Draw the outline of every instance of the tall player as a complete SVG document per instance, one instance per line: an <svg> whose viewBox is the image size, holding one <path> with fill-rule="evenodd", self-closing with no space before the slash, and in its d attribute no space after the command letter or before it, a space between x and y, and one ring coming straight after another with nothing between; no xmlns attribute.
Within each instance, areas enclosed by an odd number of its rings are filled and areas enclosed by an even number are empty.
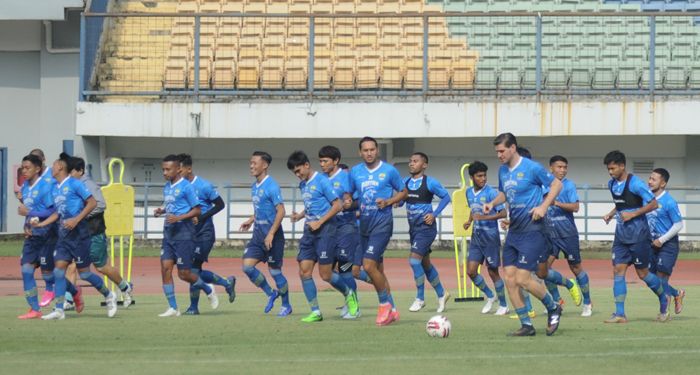
<svg viewBox="0 0 700 375"><path fill-rule="evenodd" d="M646 215L653 239L652 246L653 250L651 257L649 270L660 278L666 295L674 298L676 314L680 314L683 307L684 290L674 288L668 283L679 253L679 242L678 233L683 229L683 222L677 201L665 190L671 174L664 168L657 168L649 175L648 184L658 203L658 208ZM665 314L661 313L657 316L658 321L667 322L670 318L669 308Z"/></svg>
<svg viewBox="0 0 700 375"><path fill-rule="evenodd" d="M506 300L504 282L501 278L498 269L501 264L501 243L497 220L507 218L507 213L503 205L496 206L493 213L485 215L482 209L482 205L496 198L498 191L487 184L487 175L488 167L482 161L474 161L469 166L468 172L474 185L467 189L467 202L471 210L469 218L464 224L465 230L473 225L473 229L468 257L467 272L472 281L487 296L487 301L481 312L485 314L490 312L497 299L500 305L495 314L501 317L509 312ZM495 296L478 271L480 265L485 262L496 292Z"/></svg>
<svg viewBox="0 0 700 375"><path fill-rule="evenodd" d="M450 297L449 293L445 291L440 281L438 272L430 260L431 246L437 235L437 224L436 219L451 201L450 195L440 182L432 177L425 175L425 171L428 167L429 160L427 154L420 152L414 152L410 157L408 165L410 176L403 181L408 195L405 199L411 247L409 258L409 263L414 275L417 291L416 298L408 311L415 312L419 311L425 306L424 295L426 277L435 290L438 300L437 312L441 313L445 310L445 306ZM438 206L433 210L432 201L436 194L440 199Z"/></svg>
<svg viewBox="0 0 700 375"><path fill-rule="evenodd" d="M235 302L235 277L224 278L208 270L203 270L203 264L208 261L208 257L213 247L216 237L213 216L225 208L225 204L213 185L208 181L193 173L191 156L187 154L180 154L181 172L182 177L188 180L192 186L199 201L201 214L193 219L195 226L195 249L191 272L199 275L206 284L223 286L229 296L229 303ZM190 286L190 305L186 311L185 315L199 315L198 308L200 289Z"/></svg>
<svg viewBox="0 0 700 375"><path fill-rule="evenodd" d="M499 160L502 164L499 170L499 193L496 198L483 205L484 214L490 214L495 207L507 201L510 214L510 225L503 250L503 261L506 279L506 284L512 304L515 308L521 323L521 328L509 334L511 336L533 336L536 332L528 315L527 310L518 289L524 288L540 300L547 309L548 315L546 334L550 336L558 329L562 309L552 298L543 285L531 277L531 273L537 269L538 264L546 261L546 246L543 230L543 219L549 206L561 190L561 182L552 176L539 164L518 154L516 137L510 133L502 133L493 141ZM541 186L549 186L551 194L543 200Z"/></svg>
<svg viewBox="0 0 700 375"><path fill-rule="evenodd" d="M181 167L180 158L176 155L166 155L162 162L162 170L166 183L163 190L164 202L164 207L157 208L154 213L156 217L165 216L161 254L161 267L163 288L169 307L160 317L171 317L180 316L176 300L172 275L173 269L177 263L179 279L189 283L191 287L205 292L213 310L218 307L218 299L215 292L201 279L199 275L191 271L194 259L195 241L195 227L192 220L200 215L201 211L199 201L193 188L189 181L183 178L180 172Z"/></svg>
<svg viewBox="0 0 700 375"><path fill-rule="evenodd" d="M336 247L337 225L335 216L341 211L342 207L339 198L327 177L313 170L307 155L302 151L295 151L288 157L287 166L301 181L299 185L304 204L304 210L299 213L294 212L291 216L292 222L298 221L305 217L304 231L299 243L299 250L297 258L303 290L312 312L301 320L305 322L317 322L323 320L317 298L317 290L313 278L313 271L315 264L319 263L319 273L322 279L329 283L345 297L345 303L348 308L349 318L356 318L358 309L356 294L339 275L333 271L333 266L336 260Z"/></svg>
<svg viewBox="0 0 700 375"><path fill-rule="evenodd" d="M252 239L247 243L243 256L243 272L247 275L251 282L264 291L268 298L268 300L263 312L268 313L273 309L276 298L281 297L283 303L277 316L285 317L292 313L292 307L289 301L288 281L282 273L284 246L285 241L281 223L285 215L285 209L279 184L267 173L273 158L265 151L255 151L250 160L250 173L256 180L251 187L251 195L254 211L254 215L240 226L240 231L248 231L254 223ZM278 290L272 289L264 276L255 266L261 262L266 262L270 273L276 283Z"/></svg>
<svg viewBox="0 0 700 375"><path fill-rule="evenodd" d="M406 198L407 192L399 173L393 166L379 159L379 150L377 141L371 137L363 137L359 143L359 152L363 162L353 167L350 174L352 189L357 192L360 202L360 247L363 254L363 267L368 274L378 295L379 307L376 321L376 325L387 325L397 320L399 315L390 293L389 284L383 270L383 256L393 231L393 223L392 206Z"/></svg>
<svg viewBox="0 0 700 375"><path fill-rule="evenodd" d="M611 178L607 186L611 193L615 208L603 217L606 224L615 218L616 222L615 234L612 249L612 262L614 274L614 280L613 291L616 309L609 319L604 323L627 323L624 306L627 290L625 276L628 267L633 264L637 274L656 295L660 297L660 314L667 314L668 303L661 280L654 274L649 272L648 268L651 252L651 235L646 215L659 207L654 195L640 178L626 171L626 157L624 153L616 150L608 153L603 161Z"/></svg>

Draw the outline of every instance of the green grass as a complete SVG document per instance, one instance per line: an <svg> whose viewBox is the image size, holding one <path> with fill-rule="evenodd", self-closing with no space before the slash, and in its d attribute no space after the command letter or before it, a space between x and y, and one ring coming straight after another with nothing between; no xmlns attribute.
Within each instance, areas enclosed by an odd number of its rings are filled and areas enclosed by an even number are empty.
<svg viewBox="0 0 700 375"><path fill-rule="evenodd" d="M428 306L420 313L409 313L407 308L414 296L409 292L395 293L402 314L400 323L379 328L374 325L376 295L363 292L360 297L365 315L357 321L345 321L337 317L333 307L341 302L336 292L322 291L318 297L327 319L322 323L304 324L298 320L308 312L302 294L292 294L295 313L284 320L261 312L266 299L261 293L241 294L233 305L224 302L216 312L201 305L202 316L164 319L156 317L167 308L163 296L136 296L138 304L109 320L98 304L98 297L88 295L86 310L79 316L70 311L64 322L20 321L14 317L25 310L24 299L16 297L0 297L0 361L4 374L34 374L40 367L53 373L80 373L123 374L140 373L331 374L406 374L481 373L624 374L656 373L693 374L698 370L694 359L700 357L700 307L695 296L700 295L700 287L689 287L685 311L666 324L652 322L658 307L657 298L639 284L630 284L627 301L629 324L608 326L601 322L614 308L610 288L593 289L594 316L581 319L578 308L567 303L560 331L553 337L544 336L545 319L541 313L534 321L539 334L532 338L506 338L505 333L518 327L518 322L506 318L480 314L481 302L450 304L446 313L454 327L448 339L430 338L424 332L425 323L434 313L435 298L432 290L426 291ZM186 304L186 295L177 296L182 309ZM535 309L539 314L542 307L538 302Z"/></svg>

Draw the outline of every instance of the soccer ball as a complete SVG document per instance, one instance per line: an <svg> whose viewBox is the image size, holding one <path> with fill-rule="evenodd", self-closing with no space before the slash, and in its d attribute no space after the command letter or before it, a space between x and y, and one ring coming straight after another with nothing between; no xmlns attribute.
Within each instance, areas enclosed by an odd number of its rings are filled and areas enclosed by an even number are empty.
<svg viewBox="0 0 700 375"><path fill-rule="evenodd" d="M32 224L38 224L40 221L41 220L37 217L32 217L31 219L30 217L29 223Z"/></svg>
<svg viewBox="0 0 700 375"><path fill-rule="evenodd" d="M449 320L445 316L441 315L436 315L431 318L427 323L426 328L426 332L429 336L433 337L446 338L449 336L451 329L451 324Z"/></svg>

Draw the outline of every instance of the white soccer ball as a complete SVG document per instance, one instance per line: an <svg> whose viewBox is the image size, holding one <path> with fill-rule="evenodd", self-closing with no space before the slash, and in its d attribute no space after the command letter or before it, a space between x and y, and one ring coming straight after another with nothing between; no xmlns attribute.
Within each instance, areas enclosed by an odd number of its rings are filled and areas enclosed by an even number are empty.
<svg viewBox="0 0 700 375"><path fill-rule="evenodd" d="M29 221L30 224L38 224L40 221L41 220L37 217L31 217Z"/></svg>
<svg viewBox="0 0 700 375"><path fill-rule="evenodd" d="M449 336L451 329L451 324L449 320L445 316L441 315L434 316L427 322L426 329L427 334L432 337L445 338Z"/></svg>

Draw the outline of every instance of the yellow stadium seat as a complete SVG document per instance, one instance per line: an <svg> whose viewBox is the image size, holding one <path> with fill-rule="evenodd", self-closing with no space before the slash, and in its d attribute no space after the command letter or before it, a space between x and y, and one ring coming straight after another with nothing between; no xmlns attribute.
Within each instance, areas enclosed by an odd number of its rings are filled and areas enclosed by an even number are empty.
<svg viewBox="0 0 700 375"><path fill-rule="evenodd" d="M171 35L175 36L184 35L193 36L194 34L194 28L193 24L191 25L179 24L174 26L171 32Z"/></svg>
<svg viewBox="0 0 700 375"><path fill-rule="evenodd" d="M244 12L247 13L266 13L267 4L265 0L245 0L244 8Z"/></svg>
<svg viewBox="0 0 700 375"><path fill-rule="evenodd" d="M385 51L398 49L399 43L399 39L398 35L394 36L390 35L386 35L381 37L378 39L378 49L382 51Z"/></svg>
<svg viewBox="0 0 700 375"><path fill-rule="evenodd" d="M407 55L406 61L406 70L404 84L404 88L409 89L418 89L422 88L423 70L423 59L421 54L414 53Z"/></svg>
<svg viewBox="0 0 700 375"><path fill-rule="evenodd" d="M336 14L351 14L355 13L355 0L336 0L336 2L333 7L335 15Z"/></svg>
<svg viewBox="0 0 700 375"><path fill-rule="evenodd" d="M379 87L379 83L381 62L381 55L376 51L365 51L359 56L360 58L357 64L357 88L370 89L375 89Z"/></svg>
<svg viewBox="0 0 700 375"><path fill-rule="evenodd" d="M378 5L376 0L357 0L355 7L356 13L361 14L363 13L374 14L376 13L378 9Z"/></svg>
<svg viewBox="0 0 700 375"><path fill-rule="evenodd" d="M449 89L451 74L451 70L452 56L450 52L442 50L432 53L428 63L428 71L429 89Z"/></svg>
<svg viewBox="0 0 700 375"><path fill-rule="evenodd" d="M244 2L242 1L227 1L222 4L221 8L222 12L227 13L243 13L244 7ZM233 19L235 18L228 17L224 17L222 21L226 21L226 18L230 18L231 21L235 20Z"/></svg>
<svg viewBox="0 0 700 375"><path fill-rule="evenodd" d="M273 59L268 59L263 61L261 65L260 85L262 89L282 89L283 85L283 77L284 59L280 58L275 58Z"/></svg>
<svg viewBox="0 0 700 375"><path fill-rule="evenodd" d="M423 0L402 0L402 2L400 6L400 11L403 13L419 13L423 11Z"/></svg>
<svg viewBox="0 0 700 375"><path fill-rule="evenodd" d="M170 56L167 60L165 71L165 76L163 85L165 89L183 89L186 87L186 83L187 61L186 56Z"/></svg>
<svg viewBox="0 0 700 375"><path fill-rule="evenodd" d="M304 14L311 13L311 1L309 0L293 0L289 6L289 13L294 14Z"/></svg>
<svg viewBox="0 0 700 375"><path fill-rule="evenodd" d="M354 45L355 39L352 37L340 37L333 40L333 49L336 54L343 53L347 54L354 50Z"/></svg>
<svg viewBox="0 0 700 375"><path fill-rule="evenodd" d="M316 49L322 48L329 49L330 49L332 44L331 42L331 38L330 36L322 35L323 36L316 35L314 39L314 45Z"/></svg>
<svg viewBox="0 0 700 375"><path fill-rule="evenodd" d="M314 89L329 89L330 87L331 72L332 66L332 59L331 50L328 48L315 48L314 67Z"/></svg>
<svg viewBox="0 0 700 375"><path fill-rule="evenodd" d="M226 49L224 50L217 50L216 58L213 64L214 68L214 72L212 78L212 89L233 89L235 80L235 63L237 56L237 50Z"/></svg>
<svg viewBox="0 0 700 375"><path fill-rule="evenodd" d="M333 13L333 0L315 0L311 6L311 9L313 13L318 14L329 14Z"/></svg>
<svg viewBox="0 0 700 375"><path fill-rule="evenodd" d="M239 52L239 58L237 67L237 86L241 89L257 89L258 87L261 55L261 51L256 49L246 49L242 48Z"/></svg>
<svg viewBox="0 0 700 375"><path fill-rule="evenodd" d="M381 87L385 89L401 89L405 73L405 57L401 51L394 50L392 51L385 52L381 70Z"/></svg>
<svg viewBox="0 0 700 375"><path fill-rule="evenodd" d="M354 89L355 77L356 61L354 53L345 51L337 55L332 67L333 75L333 85L334 89Z"/></svg>
<svg viewBox="0 0 700 375"><path fill-rule="evenodd" d="M285 72L285 89L306 89L308 82L308 62L307 58L301 58L293 56L286 61Z"/></svg>
<svg viewBox="0 0 700 375"><path fill-rule="evenodd" d="M270 1L267 6L267 13L274 14L285 14L289 13L289 4L288 0L270 0Z"/></svg>
<svg viewBox="0 0 700 375"><path fill-rule="evenodd" d="M395 14L400 12L400 0L383 0L378 6L377 13Z"/></svg>

